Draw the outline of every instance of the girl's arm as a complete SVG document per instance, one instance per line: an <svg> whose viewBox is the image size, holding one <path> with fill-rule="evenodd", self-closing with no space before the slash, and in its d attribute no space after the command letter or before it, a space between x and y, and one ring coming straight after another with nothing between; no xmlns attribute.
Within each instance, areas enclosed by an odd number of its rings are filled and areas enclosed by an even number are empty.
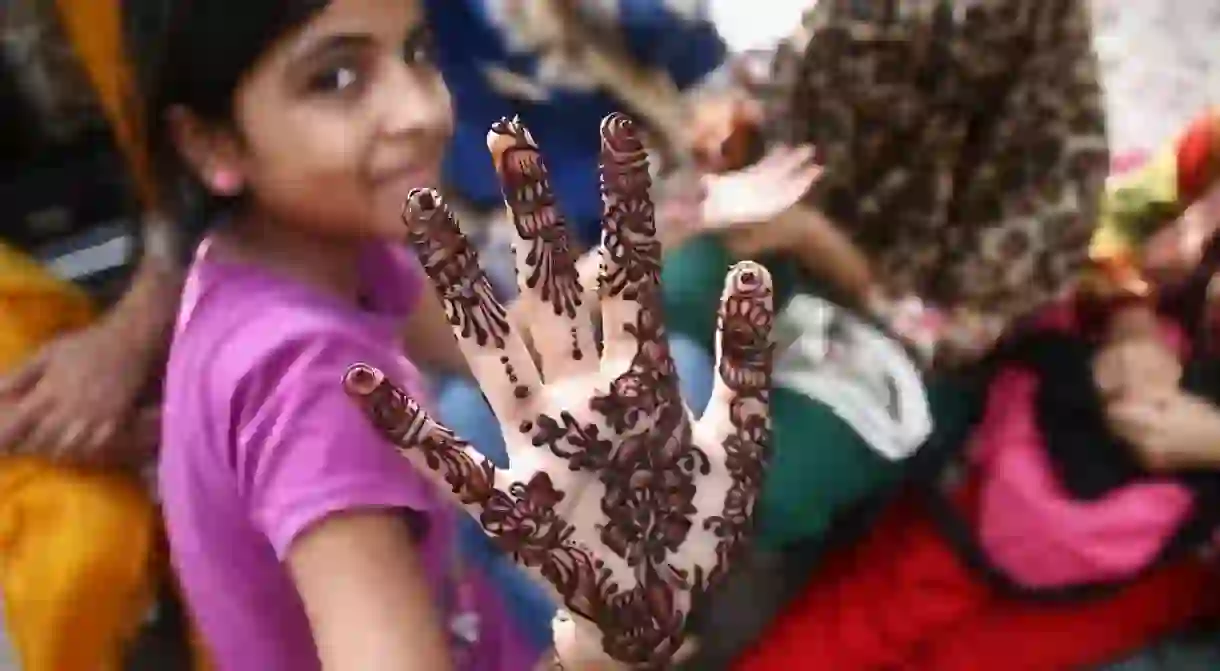
<svg viewBox="0 0 1220 671"><path fill-rule="evenodd" d="M242 353L240 358L215 362L215 379L205 380L226 403L237 404L242 421L234 427L235 484L252 523L264 535L289 574L303 603L325 671L445 671L452 668L443 630L445 620L434 610L430 580L440 577L424 573L424 545L419 542L430 526L411 523L422 517L434 525L448 519L427 482L376 433L337 381L354 361L394 362L393 353L373 350L348 335L311 327L273 329L291 321L273 312L235 333L225 351Z"/></svg>
<svg viewBox="0 0 1220 671"><path fill-rule="evenodd" d="M289 552L288 567L307 612L323 668L327 671L345 670L362 671L445 671L452 668L441 620L432 605L431 590L409 526L399 512L369 510L338 514L327 517L295 540Z"/></svg>

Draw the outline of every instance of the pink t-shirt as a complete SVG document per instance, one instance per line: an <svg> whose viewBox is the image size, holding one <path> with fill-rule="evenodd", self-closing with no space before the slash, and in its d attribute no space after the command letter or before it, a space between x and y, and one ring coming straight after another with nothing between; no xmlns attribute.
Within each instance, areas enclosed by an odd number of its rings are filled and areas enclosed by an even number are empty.
<svg viewBox="0 0 1220 671"><path fill-rule="evenodd" d="M205 243L196 259L186 285L167 372L159 482L175 568L191 612L219 671L311 671L320 667L302 603L282 562L296 536L329 514L356 509L393 508L413 511L427 521L421 548L441 610L447 617L469 611L460 604L474 601L479 622L478 642L458 653L466 668L493 671L529 670L536 661L504 615L498 595L478 576L454 568L453 525L457 513L374 429L340 387L341 374L354 362L376 365L415 393L420 390L419 374L401 353L400 328L421 288L417 265L397 249L371 246L362 260L369 309L361 310L294 281L253 266L236 265L212 258Z"/></svg>

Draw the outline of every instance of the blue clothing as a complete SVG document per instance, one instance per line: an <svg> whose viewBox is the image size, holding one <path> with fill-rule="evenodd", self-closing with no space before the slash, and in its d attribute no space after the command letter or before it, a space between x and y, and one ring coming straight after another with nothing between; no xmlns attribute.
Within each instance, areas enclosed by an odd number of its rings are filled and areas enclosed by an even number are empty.
<svg viewBox="0 0 1220 671"><path fill-rule="evenodd" d="M513 46L501 26L497 11L505 0L429 0L428 11L437 46L439 66L452 93L456 115L455 133L444 171L447 188L479 207L500 207L502 200L500 186L486 149L485 138L490 124L501 117L520 115L542 148L551 171L551 181L575 238L583 245L592 247L600 238L601 201L598 186L597 160L599 148L598 128L602 117L622 107L613 97L592 88L556 83L536 55ZM693 17L681 16L668 7L668 0L618 0L614 25L628 50L645 66L666 70L679 88L687 89L720 66L727 50L703 8ZM514 74L536 92L530 95L493 82L488 73L493 67Z"/></svg>

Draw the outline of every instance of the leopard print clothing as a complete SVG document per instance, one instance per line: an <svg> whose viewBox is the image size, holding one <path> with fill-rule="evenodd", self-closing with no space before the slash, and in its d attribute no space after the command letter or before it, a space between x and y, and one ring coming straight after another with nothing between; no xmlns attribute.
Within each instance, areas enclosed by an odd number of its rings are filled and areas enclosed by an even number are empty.
<svg viewBox="0 0 1220 671"><path fill-rule="evenodd" d="M1097 60L1091 46L1088 0L822 0L806 16L802 32L810 37L806 46L781 46L774 63L777 80L792 83L776 99L789 113L776 115L775 139L816 145L828 170L811 198L869 253L888 294L896 298L914 294L935 305L987 316L1001 323L1062 292L1083 265L1109 165Z"/></svg>

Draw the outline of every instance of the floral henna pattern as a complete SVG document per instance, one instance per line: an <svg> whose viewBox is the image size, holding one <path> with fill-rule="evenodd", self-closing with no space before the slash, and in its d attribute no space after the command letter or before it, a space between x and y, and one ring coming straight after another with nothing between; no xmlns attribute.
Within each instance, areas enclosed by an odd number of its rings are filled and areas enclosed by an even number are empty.
<svg viewBox="0 0 1220 671"><path fill-rule="evenodd" d="M575 263L576 258L570 246L562 218L557 209L546 166L537 145L528 131L517 118L499 120L492 125L489 144L493 149L493 160L503 185L504 197L509 207L520 243L530 246L525 261L527 274L525 280L527 287L540 290L542 300L550 303L556 315L574 319L582 302L582 291Z"/></svg>
<svg viewBox="0 0 1220 671"><path fill-rule="evenodd" d="M563 596L566 607L594 621L606 611L609 599L619 589L609 579L611 574L589 550L572 541L573 527L556 513L566 494L556 488L546 471L536 471L526 482L497 482L497 470L490 460L473 456L469 444L432 419L415 400L388 380L381 372L366 365L356 364L346 372L343 383L347 393L358 401L373 425L392 441L407 459L418 456L428 470L438 474L502 549L523 565L538 570Z"/></svg>
<svg viewBox="0 0 1220 671"><path fill-rule="evenodd" d="M441 476L464 505L488 506L499 493L495 488L493 463L486 459L477 461L463 450L470 446L449 430L432 419L415 400L389 382L380 371L363 364L358 364L351 367L344 376L344 388L349 394L360 400L374 426L402 450L417 450L427 462L428 468Z"/></svg>
<svg viewBox="0 0 1220 671"><path fill-rule="evenodd" d="M440 196L430 189L415 189L408 196L402 215L408 230L408 240L415 248L425 271L439 290L448 320L462 338L471 338L480 346L492 345L499 349L505 348L509 325L507 315L502 305L495 299L490 282L479 265L477 251L461 232L458 224Z"/></svg>
<svg viewBox="0 0 1220 671"><path fill-rule="evenodd" d="M648 155L631 119L621 113L614 113L604 119L601 126L601 188L604 207L603 249L605 254L603 272L599 285L599 293L604 296L636 300L642 286L654 286L660 280L661 245L656 239L655 209L649 194L651 183Z"/></svg>
<svg viewBox="0 0 1220 671"><path fill-rule="evenodd" d="M597 372L537 382L541 391L528 406L501 404L516 416L499 416L509 452L510 469L497 469L474 448L434 421L410 398L368 367L355 366L344 381L349 393L361 403L370 419L422 472L434 474L514 559L548 579L568 611L597 625L605 653L630 668L664 669L682 644L693 602L725 574L736 551L746 542L764 468L770 432L768 410L771 363L770 331L774 317L771 278L763 267L746 261L731 269L721 308L717 391L702 419L695 422L682 400L666 336L659 288L661 248L656 240L647 158L630 118L613 114L602 123L603 261L599 286L604 320L615 322ZM516 121L498 123L489 142L514 212L526 285L545 298L532 304L535 328L558 316L579 327L581 318L579 284L536 146ZM423 265L441 292L449 319L468 354L478 345L481 360L508 364L508 353L524 347L491 294L473 252L435 194L419 191L410 197L405 216ZM494 409L501 390L475 373ZM566 340L551 355L567 356Z"/></svg>
<svg viewBox="0 0 1220 671"><path fill-rule="evenodd" d="M761 489L771 435L771 420L768 412L773 358L773 345L769 339L774 321L773 292L758 270L740 263L738 272L731 273L735 285L727 290L719 312L718 327L721 337L721 351L718 368L721 381L734 394L729 406L730 433L723 441L725 465L732 483L726 495L722 514L704 519L704 528L713 532L719 540L716 546L717 561L708 581L715 583L723 577L751 531L756 500Z"/></svg>
<svg viewBox="0 0 1220 671"><path fill-rule="evenodd" d="M536 471L525 482L513 481L506 485L490 460L473 456L470 445L430 418L417 402L371 367L357 363L344 376L344 390L361 404L373 425L392 441L403 455L441 477L497 544L520 564L538 571L556 590L568 610L600 625L605 636L603 643L608 655L639 668L662 669L680 644L683 618L677 617L671 592L658 588L665 583L656 577L624 590L609 570L591 549L573 540L574 527L558 513L568 496L555 487L548 472ZM657 622L669 624L663 629L656 629Z"/></svg>

